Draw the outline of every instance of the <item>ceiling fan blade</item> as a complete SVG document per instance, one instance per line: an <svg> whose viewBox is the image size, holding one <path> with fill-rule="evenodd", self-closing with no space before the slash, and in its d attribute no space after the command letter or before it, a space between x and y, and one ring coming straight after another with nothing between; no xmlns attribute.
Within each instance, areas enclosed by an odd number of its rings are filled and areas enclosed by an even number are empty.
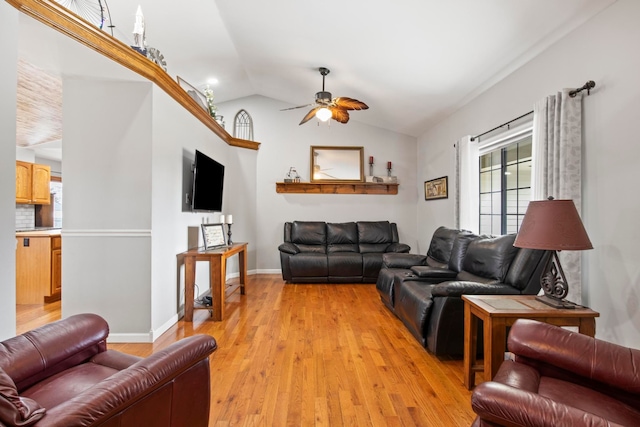
<svg viewBox="0 0 640 427"><path fill-rule="evenodd" d="M315 116L316 112L321 108L323 108L320 106L318 106L312 109L307 113L299 124L300 125L304 124L305 123Z"/></svg>
<svg viewBox="0 0 640 427"><path fill-rule="evenodd" d="M303 108L310 107L316 104L307 104L305 105L304 105L293 107L282 109L279 111L285 111L290 110Z"/></svg>
<svg viewBox="0 0 640 427"><path fill-rule="evenodd" d="M333 104L343 109L348 110L365 110L369 108L367 104L352 98L346 97L338 97L333 100Z"/></svg>
<svg viewBox="0 0 640 427"><path fill-rule="evenodd" d="M332 114L332 119L333 119L343 124L348 122L350 117L349 116L348 112L344 109L339 107L334 106L329 108L331 110Z"/></svg>

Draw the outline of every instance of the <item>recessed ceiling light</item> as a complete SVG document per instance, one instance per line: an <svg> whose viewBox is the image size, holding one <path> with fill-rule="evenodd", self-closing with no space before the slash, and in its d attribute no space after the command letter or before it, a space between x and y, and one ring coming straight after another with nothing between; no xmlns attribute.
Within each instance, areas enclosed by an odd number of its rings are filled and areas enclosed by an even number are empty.
<svg viewBox="0 0 640 427"><path fill-rule="evenodd" d="M213 77L212 77L207 80L207 84L212 85L217 85L219 82L217 78Z"/></svg>

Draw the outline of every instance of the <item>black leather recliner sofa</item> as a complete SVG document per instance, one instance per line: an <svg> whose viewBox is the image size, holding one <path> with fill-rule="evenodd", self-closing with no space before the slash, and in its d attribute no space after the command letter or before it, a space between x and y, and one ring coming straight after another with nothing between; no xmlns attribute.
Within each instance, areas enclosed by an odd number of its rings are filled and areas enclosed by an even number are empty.
<svg viewBox="0 0 640 427"><path fill-rule="evenodd" d="M386 221L334 223L298 221L284 223L284 242L279 247L283 279L290 283L375 283L382 265L382 257L385 252L406 253L410 251L410 246L398 242L397 224Z"/></svg>
<svg viewBox="0 0 640 427"><path fill-rule="evenodd" d="M464 324L464 303L460 296L464 294L474 295L493 294L537 294L540 289L540 276L550 253L546 251L517 248L513 246L516 235L494 236L479 236L466 231L440 227L434 233L426 256L411 254L384 254L383 265L376 286L382 301L405 325L418 341L435 355L461 356L463 352Z"/></svg>

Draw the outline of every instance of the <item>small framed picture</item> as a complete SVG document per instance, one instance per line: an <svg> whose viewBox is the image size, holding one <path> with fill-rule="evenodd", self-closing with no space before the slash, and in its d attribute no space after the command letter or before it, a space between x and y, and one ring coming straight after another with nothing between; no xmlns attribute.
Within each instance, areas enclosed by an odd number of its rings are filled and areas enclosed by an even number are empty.
<svg viewBox="0 0 640 427"><path fill-rule="evenodd" d="M215 224L201 224L203 234L204 246L205 250L226 246L223 223L217 223Z"/></svg>
<svg viewBox="0 0 640 427"><path fill-rule="evenodd" d="M207 100L205 95L190 84L179 76L177 76L177 80L181 88L183 88L196 102L200 106L206 111L209 112L207 105Z"/></svg>
<svg viewBox="0 0 640 427"><path fill-rule="evenodd" d="M425 196L425 200L429 200L438 199L448 198L448 176L443 177L427 181L425 181L424 186Z"/></svg>

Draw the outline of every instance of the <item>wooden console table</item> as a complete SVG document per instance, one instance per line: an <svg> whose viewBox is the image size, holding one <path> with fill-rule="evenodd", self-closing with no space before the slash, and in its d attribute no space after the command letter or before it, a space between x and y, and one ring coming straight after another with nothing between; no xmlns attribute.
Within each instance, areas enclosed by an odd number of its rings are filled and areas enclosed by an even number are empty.
<svg viewBox="0 0 640 427"><path fill-rule="evenodd" d="M240 288L240 292L244 296L247 271L247 257L246 252L248 243L242 242L219 248L207 250L200 248L181 253L177 257L184 259L185 271L185 308L184 321L193 322L193 309L206 309L212 311L213 320L220 321L224 319L225 298ZM210 286L212 299L212 306L194 304L195 270L197 261L209 261ZM239 283L226 287L226 259L238 254L239 260Z"/></svg>
<svg viewBox="0 0 640 427"><path fill-rule="evenodd" d="M536 300L534 295L463 295L464 307L464 385L469 389L473 388L475 383L475 372L482 371L487 382L494 377L503 360L506 349L507 328L511 326L519 318L536 320L558 326L577 326L580 333L593 337L595 333L595 318L600 314L588 308L564 309L556 309ZM483 321L484 347L484 359L483 364L476 364L478 319Z"/></svg>

